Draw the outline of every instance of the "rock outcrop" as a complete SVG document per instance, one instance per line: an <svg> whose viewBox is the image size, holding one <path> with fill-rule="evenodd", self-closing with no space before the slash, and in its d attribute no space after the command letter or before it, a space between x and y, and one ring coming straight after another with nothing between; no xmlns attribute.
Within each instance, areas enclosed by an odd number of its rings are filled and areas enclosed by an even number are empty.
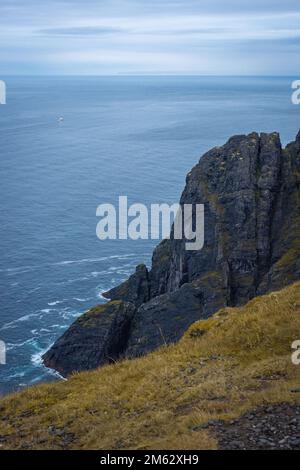
<svg viewBox="0 0 300 470"><path fill-rule="evenodd" d="M136 266L136 272L126 281L119 286L116 287L107 292L102 293L103 297L107 298L111 300L121 299L125 301L131 302L138 306L150 300L149 275L147 268L144 264Z"/></svg>
<svg viewBox="0 0 300 470"><path fill-rule="evenodd" d="M142 264L125 283L104 294L108 298L125 302L130 311L124 342L118 340L113 344L114 357L132 357L144 354L161 345L176 341L194 320L208 317L223 306L237 306L245 303L253 297L285 286L300 278L300 131L296 139L283 150L278 133L244 135L232 137L224 146L215 148L205 154L187 176L186 185L179 204L205 204L205 245L201 251L187 251L185 247L186 239L176 240L171 232L170 238L161 242L153 253L151 271ZM85 323L85 315L78 320L64 336L68 341L68 348L60 338L44 358L45 364L65 373L103 364L103 348L108 347L102 338L106 338L105 329L114 327L103 312L97 327L101 333L97 338L98 343L92 347L93 333L87 338L79 332L77 325ZM121 329L115 331L118 337L122 336ZM76 365L80 355L80 369Z"/></svg>
<svg viewBox="0 0 300 470"><path fill-rule="evenodd" d="M126 349L130 327L135 311L133 304L120 301L113 301L106 304L97 306L86 313L76 320L70 328L65 332L43 357L44 362L47 366L56 370L64 376L68 375L74 371L79 371L93 369L97 367L114 361L119 358Z"/></svg>

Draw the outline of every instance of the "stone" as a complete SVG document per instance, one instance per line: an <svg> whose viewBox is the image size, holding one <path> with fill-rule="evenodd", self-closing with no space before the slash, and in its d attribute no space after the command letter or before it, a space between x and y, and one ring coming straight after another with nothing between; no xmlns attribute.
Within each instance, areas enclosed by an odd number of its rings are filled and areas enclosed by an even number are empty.
<svg viewBox="0 0 300 470"><path fill-rule="evenodd" d="M133 319L129 338L126 350L126 357L135 357L143 355L155 349L160 346L176 342L183 334L192 323L201 318L206 318L205 312L202 312L203 300L203 293L201 289L191 284L186 284L176 291L159 296L144 304L138 309Z"/></svg>
<svg viewBox="0 0 300 470"><path fill-rule="evenodd" d="M135 308L133 304L127 302L113 301L106 304L95 307L77 319L73 324L55 344L44 354L43 359L45 365L56 370L63 376L67 376L73 372L92 369L108 363L113 362L122 355L127 345L128 337L132 318L135 312Z"/></svg>
<svg viewBox="0 0 300 470"><path fill-rule="evenodd" d="M112 300L121 300L134 303L137 306L139 306L150 299L150 293L149 274L147 268L144 264L142 264L136 267L136 272L126 281L122 284L106 292L102 293L103 297Z"/></svg>
<svg viewBox="0 0 300 470"><path fill-rule="evenodd" d="M240 306L256 296L280 289L300 278L300 131L294 141L283 149L278 133L260 134L254 132L248 135L232 136L224 146L214 148L201 157L200 161L187 175L185 187L179 204L205 204L205 243L203 249L198 251L189 251L185 249L186 240L175 240L172 229L169 239L164 240L154 249L150 271L145 265L139 265L127 281L103 294L107 298L122 303L115 305L108 303L102 315L88 313L78 319L44 356L44 363L64 374L79 370L91 369L123 357L134 357L142 355L156 348L179 340L189 326L197 320L206 318L224 307Z"/></svg>

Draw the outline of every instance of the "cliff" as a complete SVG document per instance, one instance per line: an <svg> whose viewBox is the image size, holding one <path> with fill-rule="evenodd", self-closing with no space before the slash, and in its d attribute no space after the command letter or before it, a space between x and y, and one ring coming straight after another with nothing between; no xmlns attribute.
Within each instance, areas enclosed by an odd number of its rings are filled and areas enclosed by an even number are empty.
<svg viewBox="0 0 300 470"><path fill-rule="evenodd" d="M29 387L21 392L0 400L0 441L2 449L115 449L121 451L125 449L254 449L299 449L300 399L300 367L291 362L291 344L299 338L300 324L300 281L280 291L255 298L242 307L222 309L207 320L201 320L193 324L176 344L160 348L149 355L131 360L124 360L95 370L73 375L69 380Z"/></svg>
<svg viewBox="0 0 300 470"><path fill-rule="evenodd" d="M185 246L186 240L175 240L172 232L169 240L162 241L154 251L151 271L142 265L138 266L135 273L123 284L103 294L112 301L101 307L101 314L94 314L94 309L77 320L43 357L45 365L57 369L64 375L102 365L123 357L134 357L145 354L162 345L176 342L194 321L210 317L215 312L224 307L234 307L244 304L254 297L283 287L300 278L300 131L294 142L283 149L278 134L253 134L232 137L224 146L215 148L205 154L187 176L186 184L179 204L205 204L205 245L201 251L186 251Z"/></svg>

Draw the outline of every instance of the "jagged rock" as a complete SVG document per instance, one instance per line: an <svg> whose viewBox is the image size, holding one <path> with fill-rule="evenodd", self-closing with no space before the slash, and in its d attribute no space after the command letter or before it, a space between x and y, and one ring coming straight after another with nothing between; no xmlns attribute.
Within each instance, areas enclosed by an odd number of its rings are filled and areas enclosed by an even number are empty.
<svg viewBox="0 0 300 470"><path fill-rule="evenodd" d="M66 376L73 372L92 369L110 362L112 362L121 356L126 348L131 321L136 309L133 304L118 301L114 301L106 304L97 306L78 318L64 334L50 349L43 357L44 364L48 367L57 370L61 375Z"/></svg>
<svg viewBox="0 0 300 470"><path fill-rule="evenodd" d="M102 294L106 298L112 300L122 300L132 302L137 306L141 305L142 303L147 302L150 298L150 287L147 267L143 264L136 266L136 272L126 281L120 285Z"/></svg>
<svg viewBox="0 0 300 470"><path fill-rule="evenodd" d="M222 289L219 283L221 280L216 273L209 278L203 278L192 283L185 284L175 291L171 293L163 294L154 298L141 306L137 311L133 319L130 335L126 350L126 357L136 357L147 353L162 345L177 342L191 324L200 319L204 319L208 317L215 311L224 306L223 296L219 294ZM211 310L207 310L207 305L215 305ZM209 298L211 302L207 302Z"/></svg>
<svg viewBox="0 0 300 470"><path fill-rule="evenodd" d="M123 348L113 347L114 355L138 356L166 343L176 341L194 320L208 317L222 307L242 305L255 296L283 287L300 278L300 131L295 140L283 150L278 133L260 134L254 133L232 137L224 146L214 148L205 154L187 176L186 185L179 204L205 204L205 243L203 249L198 251L189 251L185 249L186 240L175 240L172 231L169 240L163 240L154 251L150 271L143 265L137 267L136 272L126 282L104 294L108 298L132 302L137 310L134 315L134 308L130 307L130 314L125 328L117 329L118 345L125 330ZM68 342L59 340L46 355L48 365L60 370L60 360L55 355L58 345L61 352L66 347L67 354L64 358L63 369L76 370L95 367L101 363L103 356L100 352L100 360L95 360L92 329L86 346L81 339L83 329L78 329L79 319L63 337ZM100 322L100 335L94 338L102 344L97 350L107 346L105 324ZM107 327L110 332L108 336L113 337L114 322L109 321ZM85 354L85 347L92 355ZM57 360L51 360L53 353Z"/></svg>
<svg viewBox="0 0 300 470"><path fill-rule="evenodd" d="M278 134L264 135L254 133L247 136L237 136L232 138L222 147L214 149L203 156L197 166L189 173L184 191L181 198L181 204L205 203L205 246L200 252L192 252L185 250L185 240L169 240L169 266L165 268L163 286L161 278L158 280L160 292L168 292L176 290L184 282L190 282L211 272L223 273L223 279L227 286L227 298L223 299L230 305L242 304L254 296L260 280L268 269L268 262L270 258L270 232L271 216L279 181L281 154L281 147ZM157 279L155 265L150 274L151 279ZM154 285L151 291L155 294L158 288Z"/></svg>
<svg viewBox="0 0 300 470"><path fill-rule="evenodd" d="M253 297L284 286L300 278L300 131L295 141L282 150L279 134L253 134L232 137L224 146L213 149L204 155L187 176L186 185L180 200L181 205L203 203L205 207L205 247L200 251L186 251L185 246L186 240L172 239L162 241L154 251L151 269L148 276L150 284L150 298L176 290L184 283L190 282L213 273L222 276L222 294L227 305L234 306L243 304ZM206 308L212 309L207 299Z"/></svg>
<svg viewBox="0 0 300 470"><path fill-rule="evenodd" d="M271 268L266 273L257 291L258 295L265 292L280 288L300 278L300 131L297 136L296 141L290 144L283 150L281 160L280 181L280 185L277 192L276 202L271 215L272 220L271 231L271 250L269 263Z"/></svg>
<svg viewBox="0 0 300 470"><path fill-rule="evenodd" d="M185 284L178 290L170 294L163 294L142 305L138 310L133 320L130 337L126 351L126 356L133 357L142 355L162 345L177 341L182 335L189 325L194 322L202 316L203 304L203 292L199 289L191 284Z"/></svg>

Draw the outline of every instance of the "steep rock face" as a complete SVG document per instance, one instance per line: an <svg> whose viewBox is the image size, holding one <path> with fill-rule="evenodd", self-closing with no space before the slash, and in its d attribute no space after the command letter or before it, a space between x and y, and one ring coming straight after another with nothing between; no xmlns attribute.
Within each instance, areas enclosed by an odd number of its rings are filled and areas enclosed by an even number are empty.
<svg viewBox="0 0 300 470"><path fill-rule="evenodd" d="M125 301L132 302L137 306L138 306L146 302L150 299L149 276L148 270L145 265L141 264L136 267L136 272L126 281L119 286L101 294L107 299L116 300L121 299Z"/></svg>
<svg viewBox="0 0 300 470"><path fill-rule="evenodd" d="M300 132L294 142L282 149L278 133L262 134L253 133L247 136L234 136L222 147L213 149L204 155L188 175L180 203L185 204L203 203L205 207L205 247L199 251L186 251L184 240L165 239L154 251L151 270L149 274L151 297L176 290L184 283L208 277L211 273L218 274L224 280L220 284L226 305L240 305L256 295L287 284L299 278L300 208Z"/></svg>
<svg viewBox="0 0 300 470"><path fill-rule="evenodd" d="M44 364L48 367L55 369L64 376L66 376L73 372L92 369L110 362L112 362L122 355L127 345L130 326L135 310L134 304L118 301L114 301L106 304L97 306L77 319L58 341L57 341L43 357Z"/></svg>
<svg viewBox="0 0 300 470"><path fill-rule="evenodd" d="M154 251L150 271L143 265L137 267L136 272L126 282L104 294L107 298L129 302L136 307L131 312L126 342L120 354L130 357L144 354L163 344L176 341L194 320L205 318L224 306L237 306L245 303L253 297L284 286L300 278L300 131L296 139L283 150L278 133L234 136L223 146L215 148L205 154L187 176L186 185L179 204L205 204L205 243L203 249L198 251L188 251L185 247L186 240L175 240L172 231L169 239L161 242ZM92 368L97 361L92 360L91 355L85 359L86 368ZM75 367L76 360L71 359L73 354L77 354L74 348L70 350L70 370ZM101 327L104 336L105 323ZM83 355L86 348L80 346Z"/></svg>
<svg viewBox="0 0 300 470"><path fill-rule="evenodd" d="M300 278L300 131L295 142L291 143L283 150L281 162L280 184L273 213L271 224L271 237L270 268L263 278L257 290L257 294L280 288Z"/></svg>
<svg viewBox="0 0 300 470"><path fill-rule="evenodd" d="M224 293L224 304L237 305L245 302L254 296L261 279L270 267L271 233L272 217L280 184L280 172L282 151L278 134L264 135L254 133L247 136L237 136L232 138L222 147L213 149L202 157L199 163L188 175L185 188L181 198L181 204L190 204L203 203L205 207L205 246L201 251L193 252L185 250L185 240L180 241L171 239L166 244L165 253L169 252L169 260L163 277L157 275L155 266L159 264L160 248L154 254L154 262L150 276L153 280L152 295L164 292L172 292L185 282L189 282L207 275L211 272L218 272L222 277L227 289Z"/></svg>
<svg viewBox="0 0 300 470"><path fill-rule="evenodd" d="M126 350L126 357L137 357L155 349L160 346L178 341L191 324L200 319L205 319L211 315L215 310L210 310L207 308L208 300L214 303L217 309L223 305L223 300L218 293L218 280L212 276L207 282L204 289L204 280L200 283L196 281L182 285L179 289L171 293L168 293L155 297L148 302L140 306L133 318L129 339Z"/></svg>

